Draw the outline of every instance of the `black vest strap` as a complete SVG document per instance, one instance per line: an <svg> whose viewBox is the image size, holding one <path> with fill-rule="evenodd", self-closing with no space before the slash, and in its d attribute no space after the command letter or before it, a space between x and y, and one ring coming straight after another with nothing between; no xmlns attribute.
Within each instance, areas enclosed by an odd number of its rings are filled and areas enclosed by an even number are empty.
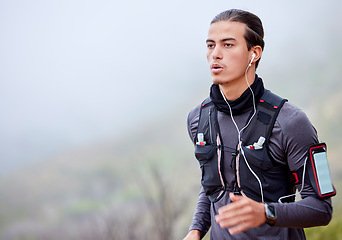
<svg viewBox="0 0 342 240"><path fill-rule="evenodd" d="M258 141L260 136L262 136L266 139L264 144L268 150L269 139L270 139L274 125L276 121L278 115L283 105L287 100L280 97L276 95L269 90L265 89L264 93L261 98L257 106L257 110L256 115L252 121L249 127L245 129L242 136L242 140L245 146L250 145Z"/></svg>

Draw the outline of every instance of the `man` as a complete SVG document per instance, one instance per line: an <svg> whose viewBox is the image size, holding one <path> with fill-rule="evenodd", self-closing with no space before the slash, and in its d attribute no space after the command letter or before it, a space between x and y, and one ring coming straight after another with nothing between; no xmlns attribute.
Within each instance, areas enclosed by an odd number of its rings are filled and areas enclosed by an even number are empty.
<svg viewBox="0 0 342 240"><path fill-rule="evenodd" d="M316 131L304 113L292 104L264 89L263 82L255 73L264 49L264 35L262 23L258 17L249 12L233 9L221 13L212 20L208 33L207 46L207 57L213 82L210 91L210 97L188 114L188 130L191 138L195 145L195 153L202 170L202 185L192 224L189 232L183 240L202 239L211 226L211 239L305 239L303 228L329 224L332 214L331 193L323 197L318 196L314 186L310 182L305 172L309 147L318 143ZM294 202L294 185L300 192L302 200ZM298 180L290 181L290 174Z"/></svg>

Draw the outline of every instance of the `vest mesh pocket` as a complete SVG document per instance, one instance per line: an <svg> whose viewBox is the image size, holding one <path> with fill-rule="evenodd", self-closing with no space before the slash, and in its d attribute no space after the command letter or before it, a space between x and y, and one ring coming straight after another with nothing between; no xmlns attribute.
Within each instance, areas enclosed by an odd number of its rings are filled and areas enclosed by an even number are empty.
<svg viewBox="0 0 342 240"><path fill-rule="evenodd" d="M211 195L215 193L223 187L219 176L220 176L218 167L217 150L217 146L215 145L208 145L204 146L196 145L195 150L195 155L197 159L199 162L202 173L202 177L201 182L204 189L206 193L206 195Z"/></svg>

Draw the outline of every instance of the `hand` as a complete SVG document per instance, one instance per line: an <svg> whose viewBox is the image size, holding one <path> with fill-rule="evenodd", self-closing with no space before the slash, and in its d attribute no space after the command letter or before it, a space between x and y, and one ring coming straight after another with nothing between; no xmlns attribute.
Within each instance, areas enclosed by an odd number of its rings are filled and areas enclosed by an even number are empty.
<svg viewBox="0 0 342 240"><path fill-rule="evenodd" d="M235 195L232 193L230 193L230 197L233 202L220 208L218 211L219 214L215 216L215 221L219 224L221 228L228 228L231 235L237 234L246 230L249 228L257 227L266 222L265 210L264 203L257 202L247 197L243 196Z"/></svg>
<svg viewBox="0 0 342 240"><path fill-rule="evenodd" d="M196 230L191 230L183 240L200 240L200 231Z"/></svg>

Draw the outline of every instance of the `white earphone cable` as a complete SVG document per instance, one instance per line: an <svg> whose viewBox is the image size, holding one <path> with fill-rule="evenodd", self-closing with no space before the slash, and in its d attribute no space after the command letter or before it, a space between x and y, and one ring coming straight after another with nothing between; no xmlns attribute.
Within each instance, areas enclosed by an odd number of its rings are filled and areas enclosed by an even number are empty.
<svg viewBox="0 0 342 240"><path fill-rule="evenodd" d="M259 178L249 165L242 147L241 135L242 131L248 127L251 121L255 115L256 113L256 109L255 96L253 91L248 81L247 75L247 71L251 65L250 63L246 69L245 74L245 76L246 82L250 91L251 91L253 102L253 113L247 123L240 131L233 116L231 107L226 98L220 87L220 89L221 95L228 106L230 111L230 115L233 123L238 133L238 151L241 150L242 155L247 166L250 171L257 180L259 184L261 197L262 202L264 202L263 191L262 184ZM236 159L236 171L238 187L241 189L239 170L239 153ZM242 189L241 192L242 195L246 196L242 191Z"/></svg>
<svg viewBox="0 0 342 240"><path fill-rule="evenodd" d="M300 190L296 193L280 197L278 200L279 203L282 203L282 199L290 197L295 196L301 193L304 187L304 182L306 167L308 157L306 157L304 161L303 170L302 181L302 185Z"/></svg>

